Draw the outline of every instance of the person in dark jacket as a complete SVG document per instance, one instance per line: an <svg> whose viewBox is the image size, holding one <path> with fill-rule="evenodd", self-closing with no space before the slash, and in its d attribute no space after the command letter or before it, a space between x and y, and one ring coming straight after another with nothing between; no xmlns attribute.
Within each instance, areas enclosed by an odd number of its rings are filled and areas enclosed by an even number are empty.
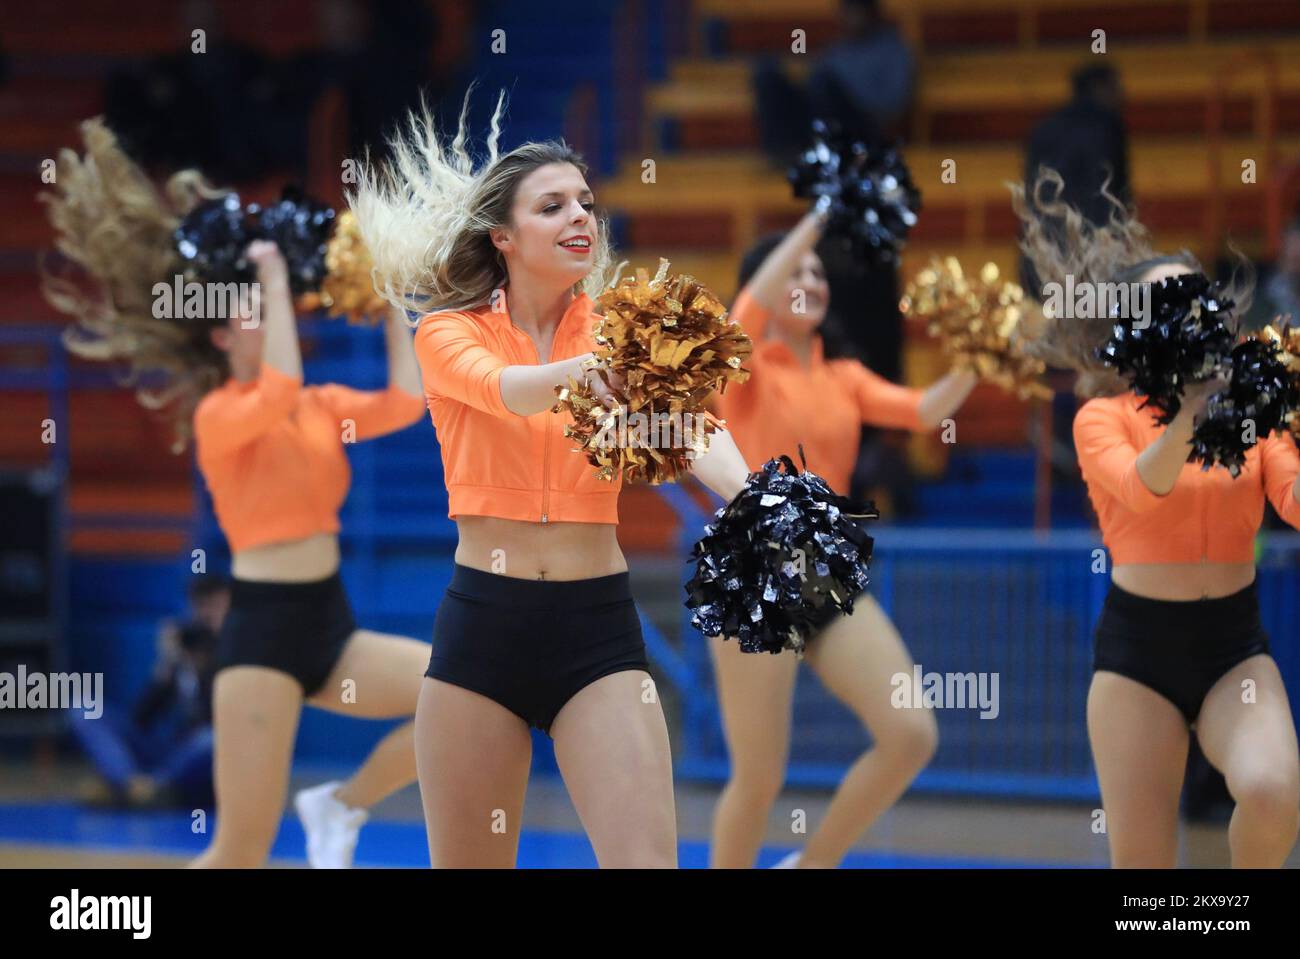
<svg viewBox="0 0 1300 959"><path fill-rule="evenodd" d="M1123 92L1119 74L1109 65L1086 65L1072 74L1073 96L1069 102L1040 121L1030 135L1026 150L1024 183L1035 183L1041 166L1060 172L1065 184L1060 200L1078 210L1088 222L1098 225L1105 223L1112 208L1102 192L1103 188L1127 205L1132 202L1129 174L1127 134L1122 114ZM1041 298L1040 284L1026 260L1021 259L1022 286L1036 298Z"/></svg>
<svg viewBox="0 0 1300 959"><path fill-rule="evenodd" d="M804 86L788 79L777 60L767 56L756 64L753 77L755 119L764 151L778 167L791 161L797 152L808 145L812 119L819 118L835 126L845 137L872 145L902 136L912 103L915 79L915 61L898 28L883 18L878 0L842 0L840 11L840 39L817 54Z"/></svg>
<svg viewBox="0 0 1300 959"><path fill-rule="evenodd" d="M229 604L229 585L224 579L201 574L190 587L191 617L183 623L165 622L159 634L159 656L150 681L126 716L109 710L93 720L73 711L71 732L95 768L98 779L85 791L86 800L141 806L171 803L194 807L209 806L213 800L211 719L216 637Z"/></svg>

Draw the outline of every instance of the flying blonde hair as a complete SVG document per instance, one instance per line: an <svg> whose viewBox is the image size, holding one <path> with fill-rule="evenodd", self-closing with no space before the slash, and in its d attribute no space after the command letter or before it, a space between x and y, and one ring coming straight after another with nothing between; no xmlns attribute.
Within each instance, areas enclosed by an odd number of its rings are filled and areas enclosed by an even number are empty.
<svg viewBox="0 0 1300 959"><path fill-rule="evenodd" d="M190 438L192 414L201 397L228 377L227 357L210 341L209 329L225 320L205 322L154 317L155 286L182 272L172 236L183 215L203 199L219 195L195 169L174 174L161 194L143 171L124 153L112 131L97 117L80 124L85 150L84 157L65 147L57 157L55 191L40 194L56 234L56 248L85 274L89 284L42 271L42 289L49 303L75 321L64 331L63 342L71 352L84 358L124 363L123 384L137 387L136 398L148 409L170 408L176 431L173 451L181 452Z"/></svg>
<svg viewBox="0 0 1300 959"><path fill-rule="evenodd" d="M1013 207L1024 227L1020 247L1043 285L1054 283L1065 286L1067 277L1073 277L1073 284L1138 283L1149 270L1164 265L1180 265L1192 272L1205 272L1196 258L1185 249L1169 256L1155 252L1148 231L1131 210L1103 184L1102 195L1112 206L1106 224L1094 225L1061 199L1065 181L1056 170L1043 166L1028 191L1023 183L1009 184ZM1075 392L1082 397L1115 396L1129 391L1128 381L1098 359L1095 351L1110 337L1114 321L1108 316L1080 319L1035 314L1034 321L1018 332L1027 352L1052 365L1078 371ZM1225 286L1225 295L1235 301L1234 313L1239 319L1249 308L1253 296L1254 268L1237 252L1237 265ZM1041 299L1041 289L1026 292Z"/></svg>
<svg viewBox="0 0 1300 959"><path fill-rule="evenodd" d="M454 138L448 145L439 136L427 106L408 115L405 136L400 132L388 141L393 155L380 169L365 159L357 187L347 198L375 264L372 274L375 290L395 307L417 315L448 309L475 309L489 304L494 291L507 285L508 275L504 258L491 242L490 230L510 225L511 210L519 182L536 168L552 163L570 163L585 175L588 170L581 156L562 141L530 142L502 155L497 151L506 99L503 91L498 98L486 140L487 156L477 167L466 145L469 92L465 97ZM574 288L594 298L608 286L611 261L607 223L601 220L591 271Z"/></svg>

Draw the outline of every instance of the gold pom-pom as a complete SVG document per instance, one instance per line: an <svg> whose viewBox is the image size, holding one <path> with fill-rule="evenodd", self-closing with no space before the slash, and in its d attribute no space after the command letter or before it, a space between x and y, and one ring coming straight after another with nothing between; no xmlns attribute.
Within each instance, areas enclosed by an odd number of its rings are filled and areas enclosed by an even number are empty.
<svg viewBox="0 0 1300 959"><path fill-rule="evenodd" d="M1291 326L1291 316L1279 316L1270 324L1265 326L1255 337L1259 340L1276 344L1279 349L1278 359L1290 370L1300 373L1300 327Z"/></svg>
<svg viewBox="0 0 1300 959"><path fill-rule="evenodd" d="M715 389L723 389L728 381L743 382L749 377L743 365L752 351L752 343L739 325L729 320L725 306L705 287L689 275L667 275L669 261L661 258L657 274L652 279L644 269L617 282L597 297L596 312L603 317L595 329L596 356L602 367L624 380L623 392L632 410L642 409L651 399L679 401L694 408Z"/></svg>
<svg viewBox="0 0 1300 959"><path fill-rule="evenodd" d="M319 292L307 293L297 299L299 308L309 310L321 308L336 316L343 315L352 323L377 323L383 320L388 310L388 303L374 291L371 274L374 264L360 234L355 217L351 210L346 210L337 217L335 229L327 247L326 258L327 273Z"/></svg>
<svg viewBox="0 0 1300 959"><path fill-rule="evenodd" d="M607 409L586 384L570 379L568 386L559 389L560 401L556 408L569 410L574 422L565 426L565 435L575 440L578 452L585 454L601 480L611 481L622 473L624 481L630 483L642 482L651 485L677 481L690 470L692 461L705 453L709 446L708 435L717 428L714 419L702 410L665 409L653 403L647 408L632 413L624 406Z"/></svg>
<svg viewBox="0 0 1300 959"><path fill-rule="evenodd" d="M730 320L721 301L690 275L668 275L669 261L662 259L653 279L645 269L615 283L596 298L596 312L602 316L593 332L597 345L593 370L618 401L617 409L606 409L586 381L559 388L556 411L567 410L575 421L565 429L596 468L598 477L609 481L621 473L626 481L654 484L677 480L708 447L708 436L715 422L703 412L703 403L715 389L723 390L728 382L744 382L750 373L743 366L753 346L739 325Z"/></svg>
<svg viewBox="0 0 1300 959"><path fill-rule="evenodd" d="M940 339L944 352L952 357L955 368L971 370L982 379L992 382L1022 398L1051 398L1052 392L1040 379L1046 369L1043 362L1025 354L1016 336L1018 327L1025 318L1027 308L1020 285L1000 279L996 263L986 263L977 278L967 278L955 257L936 258L909 283L900 305L903 313L919 316L927 321L929 334Z"/></svg>
<svg viewBox="0 0 1300 959"><path fill-rule="evenodd" d="M1291 316L1279 316L1256 334L1256 338L1262 341L1276 344L1279 350L1277 358L1287 369L1293 378L1293 382L1300 382L1300 327L1291 326ZM1284 422L1291 433L1300 443L1300 411L1291 411L1284 418Z"/></svg>

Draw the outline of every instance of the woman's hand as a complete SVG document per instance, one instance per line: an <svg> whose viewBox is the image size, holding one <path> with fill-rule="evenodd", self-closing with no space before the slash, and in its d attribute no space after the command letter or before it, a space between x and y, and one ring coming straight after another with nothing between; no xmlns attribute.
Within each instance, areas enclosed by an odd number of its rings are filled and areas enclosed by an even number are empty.
<svg viewBox="0 0 1300 959"><path fill-rule="evenodd" d="M1180 413L1185 411L1193 420L1204 412L1210 398L1228 386L1228 380L1220 374L1212 379L1191 384L1185 388Z"/></svg>
<svg viewBox="0 0 1300 959"><path fill-rule="evenodd" d="M267 286L288 285L288 277L287 262L275 242L264 240L256 240L249 244L245 256L254 264L260 283Z"/></svg>
<svg viewBox="0 0 1300 959"><path fill-rule="evenodd" d="M584 365L583 376L586 384L593 394L607 409L616 410L622 405L620 395L625 387L625 378L599 365Z"/></svg>
<svg viewBox="0 0 1300 959"><path fill-rule="evenodd" d="M234 314L241 329L254 329L260 326L270 304L275 303L273 311L276 315L283 314L285 307L292 315L293 305L290 297L286 262L276 243L264 240L258 240L250 243L245 252L245 256L256 270L257 280L255 288L250 290L241 283L234 308Z"/></svg>

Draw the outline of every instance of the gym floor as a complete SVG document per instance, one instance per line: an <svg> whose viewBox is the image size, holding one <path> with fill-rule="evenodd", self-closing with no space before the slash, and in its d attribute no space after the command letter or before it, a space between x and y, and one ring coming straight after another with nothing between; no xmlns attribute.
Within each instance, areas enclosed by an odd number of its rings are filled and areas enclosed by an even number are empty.
<svg viewBox="0 0 1300 959"><path fill-rule="evenodd" d="M884 815L844 861L845 868L1104 867L1107 863L1105 837L1092 832L1092 810L1085 805L1034 804L918 796L906 798ZM71 763L39 767L13 762L0 766L0 868L177 867L202 850L205 837L192 833L190 814L186 810L118 811L89 807L75 798L89 771ZM529 787L518 864L525 868L591 868L597 864L560 779L535 776ZM355 859L358 867L427 867L428 861L418 789L411 785L377 807L361 835ZM717 786L679 782L676 787L680 861L683 868L707 867L707 838ZM803 842L790 826L798 809L810 825L819 822L829 799L828 793L790 790L782 794L771 815L759 866L770 866ZM1192 868L1228 865L1227 824L1183 824L1181 864ZM288 809L271 854L272 867L305 867L303 835L295 815ZM342 769L296 767L292 790L338 776ZM1300 851L1294 851L1287 866L1300 866Z"/></svg>

